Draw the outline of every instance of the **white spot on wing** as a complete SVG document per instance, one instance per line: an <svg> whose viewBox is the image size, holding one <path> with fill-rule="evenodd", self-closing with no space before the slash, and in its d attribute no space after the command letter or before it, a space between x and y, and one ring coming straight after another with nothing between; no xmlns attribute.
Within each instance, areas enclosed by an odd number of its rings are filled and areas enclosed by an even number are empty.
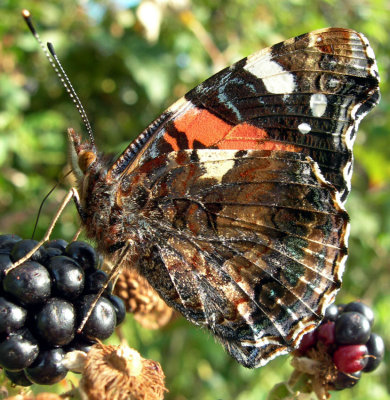
<svg viewBox="0 0 390 400"><path fill-rule="evenodd" d="M267 90L272 93L277 94L288 94L294 92L296 85L293 73L285 71L281 65L271 59L271 53L261 54L262 55L255 54L247 58L247 62L244 68L246 70L257 77L262 80Z"/></svg>
<svg viewBox="0 0 390 400"><path fill-rule="evenodd" d="M301 123L298 127L299 131L303 134L306 134L311 131L311 126L309 124L305 123Z"/></svg>
<svg viewBox="0 0 390 400"><path fill-rule="evenodd" d="M366 45L366 50L367 56L373 60L375 60L375 55L373 50L369 44L367 42Z"/></svg>
<svg viewBox="0 0 390 400"><path fill-rule="evenodd" d="M321 93L316 93L311 96L310 101L310 106L313 116L318 117L320 117L325 113L327 105L327 99L325 95Z"/></svg>
<svg viewBox="0 0 390 400"><path fill-rule="evenodd" d="M219 182L221 182L225 174L234 167L234 160L230 159L230 160L217 161L213 160L208 161L203 164L202 163L202 167L205 169L205 173L202 175L202 179L211 178L215 179ZM202 161L204 160L199 160Z"/></svg>

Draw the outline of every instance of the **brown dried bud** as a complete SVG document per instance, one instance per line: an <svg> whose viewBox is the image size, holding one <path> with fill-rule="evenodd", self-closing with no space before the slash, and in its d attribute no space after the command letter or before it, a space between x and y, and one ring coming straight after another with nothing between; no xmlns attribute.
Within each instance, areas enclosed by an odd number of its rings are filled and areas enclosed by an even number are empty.
<svg viewBox="0 0 390 400"><path fill-rule="evenodd" d="M163 399L166 389L164 384L165 376L159 363L154 361L142 358L137 351L126 346L117 346L97 344L89 351L84 367L82 379L80 383L80 387L86 394L89 400L159 400Z"/></svg>
<svg viewBox="0 0 390 400"><path fill-rule="evenodd" d="M130 269L125 269L119 276L115 286L114 293L121 298L125 303L127 312L133 313L135 320L148 329L158 329L166 325L174 316L174 310L167 305L145 279L139 275L137 271Z"/></svg>

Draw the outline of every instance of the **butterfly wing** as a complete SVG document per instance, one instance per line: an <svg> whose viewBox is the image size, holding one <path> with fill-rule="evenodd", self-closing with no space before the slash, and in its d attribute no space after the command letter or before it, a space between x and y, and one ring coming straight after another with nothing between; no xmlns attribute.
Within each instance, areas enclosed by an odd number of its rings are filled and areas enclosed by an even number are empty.
<svg viewBox="0 0 390 400"><path fill-rule="evenodd" d="M161 154L182 149L215 148L222 149L270 149L304 153L317 162L324 177L335 186L344 202L349 192L352 169L352 147L359 122L379 101L379 79L374 54L367 40L362 34L343 28L328 28L293 38L252 55L223 70L196 87L169 109L132 143L110 170L115 176Z"/></svg>
<svg viewBox="0 0 390 400"><path fill-rule="evenodd" d="M257 367L297 346L303 334L318 324L340 285L346 254L348 218L341 204L348 194L352 165L352 146L359 121L379 101L378 76L374 56L364 36L346 29L331 28L299 36L248 57L212 77L194 89L165 112L130 145L108 171L107 181L118 182L115 207L125 215L118 229L123 239L130 238L134 244L131 260L138 259L139 270L167 303L176 308L189 320L210 329L237 361L248 367Z"/></svg>
<svg viewBox="0 0 390 400"><path fill-rule="evenodd" d="M139 270L167 303L175 308L193 323L207 327L239 362L248 367L257 367L297 346L304 333L313 328L333 300L340 285L346 254L346 237L348 217L338 201L334 187L325 182L314 163L300 154L285 152L256 150L244 151L206 149L171 152L140 166L123 179L119 192L122 199L131 199L131 208L136 203L140 205L138 210L133 210L139 220L135 250L139 257Z"/></svg>

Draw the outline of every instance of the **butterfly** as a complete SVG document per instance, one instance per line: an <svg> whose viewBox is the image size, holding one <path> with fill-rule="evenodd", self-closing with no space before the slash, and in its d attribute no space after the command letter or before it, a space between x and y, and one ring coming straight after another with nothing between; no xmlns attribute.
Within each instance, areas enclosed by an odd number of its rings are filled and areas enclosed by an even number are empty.
<svg viewBox="0 0 390 400"><path fill-rule="evenodd" d="M343 205L349 193L352 170L352 148L359 122L379 101L379 77L374 54L366 38L361 34L348 29L328 28L295 37L249 56L213 76L193 89L169 108L132 142L115 161L98 152L94 143L69 130L69 139L73 146L73 169L78 181L79 211L86 233L106 256L125 267L136 268L165 301L195 325L207 328L239 363L250 368L258 367L298 346L302 336L318 324L340 287L347 254L349 219Z"/></svg>

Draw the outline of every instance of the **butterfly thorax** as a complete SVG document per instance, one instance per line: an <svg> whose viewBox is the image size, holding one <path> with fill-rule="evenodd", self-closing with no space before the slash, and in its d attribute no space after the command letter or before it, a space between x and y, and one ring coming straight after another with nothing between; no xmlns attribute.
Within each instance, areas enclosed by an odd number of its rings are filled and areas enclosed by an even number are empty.
<svg viewBox="0 0 390 400"><path fill-rule="evenodd" d="M87 236L96 241L97 246L101 252L111 254L123 247L127 240L131 239L133 229L132 228L136 220L135 213L128 213L126 219L128 223L124 223L122 207L118 204L117 197L117 193L120 182L111 179L109 172L110 167L113 163L112 157L106 155L102 153L98 153L94 145L87 141L82 142L80 136L72 130L69 130L70 148L70 160L72 165L72 169L77 181L77 187L80 198L80 216ZM133 221L131 221L131 216L134 216Z"/></svg>

